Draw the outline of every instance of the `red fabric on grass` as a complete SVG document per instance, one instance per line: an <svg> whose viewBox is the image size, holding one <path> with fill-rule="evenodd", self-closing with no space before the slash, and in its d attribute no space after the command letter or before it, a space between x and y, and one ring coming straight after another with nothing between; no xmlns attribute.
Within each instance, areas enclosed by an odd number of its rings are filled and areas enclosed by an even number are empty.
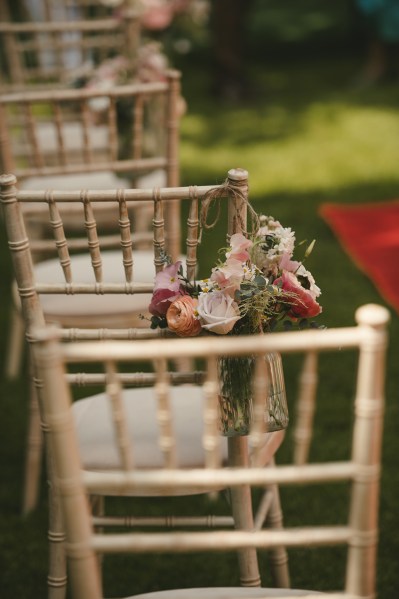
<svg viewBox="0 0 399 599"><path fill-rule="evenodd" d="M343 247L358 267L373 281L382 297L399 312L399 199L387 202L352 205L344 205L329 203L323 204L320 209L320 214L334 232Z"/></svg>

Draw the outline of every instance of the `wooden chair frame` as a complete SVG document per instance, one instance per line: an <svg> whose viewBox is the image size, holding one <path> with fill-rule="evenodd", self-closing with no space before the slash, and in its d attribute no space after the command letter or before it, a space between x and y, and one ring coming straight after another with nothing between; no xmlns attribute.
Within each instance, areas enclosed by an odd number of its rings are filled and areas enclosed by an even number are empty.
<svg viewBox="0 0 399 599"><path fill-rule="evenodd" d="M8 236L26 329L27 340L32 343L32 329L46 324L40 301L40 294L138 294L151 292L154 285L134 282L134 237L131 232L128 206L137 202L152 201L154 206L153 232L154 264L154 274L163 268L167 246L163 213L164 204L188 201L186 253L187 277L194 280L196 274L200 202L211 192L228 200L228 235L245 230L248 195L248 173L242 169L231 169L224 185L99 191L18 191L16 187L17 181L14 175L3 175L0 179L0 193ZM65 284L43 284L35 281L30 245L25 226L22 204L34 205L38 203L47 203L54 234L55 243L65 278ZM102 279L101 257L102 239L97 233L95 215L92 204L97 202L115 204L119 207L119 217L121 256L124 265L125 281L120 283L108 283ZM87 234L87 242L91 257L95 283L74 283L67 240L62 223L62 210L57 207L64 204L83 204ZM143 338L160 333L149 329L121 329L115 330L77 329L62 329L61 334L65 339L95 339L107 337L122 339ZM249 489L243 488L234 492L233 504L238 506L234 514L235 525L247 528L253 526L252 512ZM248 550L240 553L244 584L259 584L259 572L254 551ZM281 577L281 586L288 586L287 561L284 549L280 547L275 553L275 563ZM232 446L230 454L233 462L248 459L247 447L243 441L238 440ZM279 504L274 502L274 526L280 526L281 512ZM58 528L60 523L56 498L52 508L55 514L50 517L50 527L54 519ZM57 544L62 540L62 528L51 532L49 538ZM64 581L50 575L50 585L62 587ZM267 515L265 510L262 523ZM40 397L40 384L38 390Z"/></svg>
<svg viewBox="0 0 399 599"><path fill-rule="evenodd" d="M44 176L42 187L46 186L45 177L94 173L108 171L131 178L133 187L137 178L159 169L165 172L166 185L172 187L179 184L179 120L177 106L180 95L180 72L168 71L166 81L152 84L133 84L114 88L108 92L77 90L32 91L23 93L3 94L0 98L0 160L5 172L16 173L21 186L32 177L39 179ZM35 426L37 409L32 408L32 425L29 429L28 452L23 512L28 512L36 505L41 451L40 431ZM19 304L17 297L13 304L9 348L7 354L6 375L13 379L18 373L23 352L23 334ZM159 126L158 134L162 134L156 155L146 156L143 151L143 139L145 127L146 106L153 101L161 101L164 106L162 116L163 129ZM106 128L109 142L105 148L101 147L101 156L97 156L97 148L93 147L92 134L96 127L90 121L90 102L100 97L108 102ZM36 261L44 258L48 244L43 238L42 227L47 218L43 213L44 204L31 205L33 209L31 216L26 215L26 225L37 238L31 245ZM168 250L172 257L178 257L180 246L180 213L178 200L167 205L168 241ZM121 102L128 105L132 115L129 155L122 158L121 154L117 115L117 106ZM52 124L55 134L56 147L46 154L47 145L38 135L43 117L39 116L42 105L47 105L53 117ZM82 123L80 152L68 150L68 129L71 107L77 107L72 117ZM27 136L20 145L23 155L19 156L15 145L19 130ZM77 217L73 206L67 223L72 227ZM142 243L148 244L148 234L140 230L137 235L142 237ZM105 209L102 221L107 224L109 217ZM38 466L33 468L32 462Z"/></svg>
<svg viewBox="0 0 399 599"><path fill-rule="evenodd" d="M57 342L57 332L39 331L34 334L36 341L35 352L44 393L45 409L54 455L55 467L66 523L68 552L70 557L73 596L98 599L103 596L96 554L105 552L116 553L184 552L255 547L269 548L283 545L289 547L335 545L347 545L348 549L345 583L345 590L327 595L339 599L368 599L375 596L376 550L378 531L378 503L383 421L385 356L389 315L387 309L374 305L360 307L356 314L357 326L319 331L301 331L232 338L194 338L133 342L75 343L62 346ZM249 433L255 448L254 465L238 463L227 469L220 468L219 441L216 423L218 394L217 356L255 355L257 365L254 382L255 415L263 403L266 386L263 355L275 351L283 353L307 352L310 348L320 351L355 348L359 350L354 422L351 454L348 460L298 466L288 465L265 469L260 467L256 459L256 449L262 429L262 418L255 418ZM203 443L208 456L205 469L184 471L173 466L170 457L173 447L171 428L167 426L160 434L160 447L165 447L165 468L156 470L138 471L131 462L124 437L120 435L121 468L119 472L104 474L82 472L70 412L70 394L65 377L65 364L79 362L106 363L108 373L112 372L110 383L110 399L115 422L123 422L115 391L121 383L117 373L117 363L148 359L158 364L157 391L164 422L169 422L167 415L168 382L162 365L171 355L206 358L206 386L204 390L208 402L203 416L206 427ZM90 519L87 496L106 484L110 490L177 488L181 485L199 489L219 486L221 481L232 489L245 485L296 485L351 481L348 522L342 525L303 527L279 530L245 530L204 532L116 533L109 535L95 532ZM182 590L149 594L150 598L201 597L229 597L229 589ZM312 592L287 591L274 594L266 589L245 589L242 593L231 589L231 597L290 597L298 595L312 596Z"/></svg>
<svg viewBox="0 0 399 599"><path fill-rule="evenodd" d="M69 82L82 76L82 67L86 66L84 74L87 74L87 61L92 52L96 53L98 62L112 55L118 54L127 57L130 70L134 72L138 46L140 42L140 27L139 13L132 3L127 0L121 3L117 12L102 7L105 14L95 15L86 13L89 4L99 12L100 7L94 3L76 2L76 8L82 11L82 18L71 20L61 19L51 11L50 3L44 0L44 21L13 21L6 2L2 2L0 8L0 38L3 42L3 58L6 64L2 70L8 72L8 80L1 81L2 90L15 91L34 86L38 87L50 86L51 88L64 86ZM80 65L71 71L65 63L63 53L68 50L75 50L81 55ZM43 51L51 54L54 64L45 68L41 64L40 55ZM38 57L37 63L27 60L27 56L31 57L35 52ZM68 33L73 36L64 37Z"/></svg>

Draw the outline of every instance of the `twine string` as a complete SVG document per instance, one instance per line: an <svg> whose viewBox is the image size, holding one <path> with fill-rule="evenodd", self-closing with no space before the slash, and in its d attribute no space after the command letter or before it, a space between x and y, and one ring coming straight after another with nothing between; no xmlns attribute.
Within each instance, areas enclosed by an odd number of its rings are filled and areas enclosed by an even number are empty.
<svg viewBox="0 0 399 599"><path fill-rule="evenodd" d="M250 203L247 194L245 193L241 184L237 184L229 179L226 179L222 185L211 189L202 198L200 214L200 232L199 241L201 241L203 229L208 230L214 228L220 218L221 206L221 198L231 194L235 201L235 206L240 206L244 202L251 221L251 233L255 234L259 229L260 224L258 215ZM247 231L239 211L237 208L236 216L244 235L249 235ZM211 207L216 201L216 215L212 222L208 222L208 218Z"/></svg>

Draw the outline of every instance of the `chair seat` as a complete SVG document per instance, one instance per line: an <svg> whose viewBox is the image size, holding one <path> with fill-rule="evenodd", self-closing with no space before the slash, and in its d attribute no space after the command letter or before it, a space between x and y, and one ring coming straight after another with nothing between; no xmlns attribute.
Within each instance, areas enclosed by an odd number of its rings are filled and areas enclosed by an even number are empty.
<svg viewBox="0 0 399 599"><path fill-rule="evenodd" d="M75 189L93 189L97 190L106 189L129 188L129 183L128 179L120 177L110 171L102 172L80 173L49 176L43 176L31 177L19 183L20 190L35 191L45 189L51 189L72 191ZM41 207L40 203L28 208L31 212L34 208L37 210Z"/></svg>
<svg viewBox="0 0 399 599"><path fill-rule="evenodd" d="M150 317L147 309L151 299L151 294L141 294L131 295L115 294L95 297L88 295L71 296L54 294L41 296L44 314L47 322L55 322L66 327L77 326L90 328L103 325L98 319L107 318L106 326L143 326L143 322L137 318L138 313ZM26 190L54 189L73 190L78 188L93 189L129 188L129 180L120 178L111 172L76 174L47 177L33 177L22 182L20 187ZM153 251L137 250L134 254L134 282L152 283L154 279ZM124 282L125 278L119 251L102 252L104 280L113 283ZM65 281L58 258L43 261L35 265L36 280L46 283L60 283ZM71 256L73 277L75 282L83 282L94 281L94 275L89 256L77 255ZM136 187L159 187L165 185L165 172L159 169L139 178L136 183ZM97 221L115 222L117 218L117 206L100 204L96 213ZM48 208L43 204L34 204L29 207L30 222L34 227L36 211L38 215L38 223L42 222L42 212ZM78 213L83 220L83 206L78 204L72 211L69 203L67 210L73 212L71 219L75 219ZM138 213L138 230L142 228L141 221L147 217ZM68 218L62 205L64 224L68 222ZM92 206L96 209L95 201ZM73 225L73 220L68 225Z"/></svg>
<svg viewBox="0 0 399 599"><path fill-rule="evenodd" d="M104 394L98 394L73 403L73 410L84 469L89 470L104 471L119 468L120 464L110 413L109 401ZM176 448L178 465L187 468L199 468L204 466L204 451L202 445L203 421L203 396L200 388L191 384L172 388L171 399L173 410L173 419L176 435ZM156 411L156 401L153 388L126 389L123 396L126 412L128 428L132 439L132 456L138 468L161 468L163 464L162 454L157 441L158 437ZM284 439L284 430L265 434L263 463L268 464ZM227 439L222 437L222 451L223 459L227 459Z"/></svg>
<svg viewBox="0 0 399 599"><path fill-rule="evenodd" d="M249 587L217 587L215 588L199 588L159 591L136 595L132 596L126 599L180 599L228 599L239 598L243 599L275 597L289 597L315 595L325 595L320 592L296 589Z"/></svg>
<svg viewBox="0 0 399 599"><path fill-rule="evenodd" d="M111 171L103 171L101 172L92 172L60 175L31 177L19 182L18 187L22 190L33 190L52 189L72 191L78 189L84 189L103 190L110 189L127 188L131 187L129 179L117 175ZM161 187L166 185L166 179L164 171L160 168L148 174L138 177L135 187L142 188ZM35 206L38 210L41 204L36 204L29 207L30 212Z"/></svg>
<svg viewBox="0 0 399 599"><path fill-rule="evenodd" d="M77 326L90 328L98 326L130 326L134 327L143 326L143 322L137 318L138 313L150 317L147 309L151 299L151 294L139 294L133 295L115 294L94 296L81 294L74 296L59 294L41 295L41 300L46 321L56 323L66 327ZM130 187L128 180L120 178L112 172L75 174L46 177L32 177L22 182L20 186L24 190L58 189L69 190L80 189L110 189ZM136 250L134 254L134 282L152 283L154 279L154 259L152 250ZM102 252L104 280L111 283L125 282L124 271L119 251L110 251ZM35 265L35 275L37 280L43 283L61 283L65 281L58 258L43 261ZM73 278L75 282L95 282L93 270L88 255L71 255ZM92 203L96 213L97 222L104 226L108 221L117 222L117 206ZM159 169L139 178L136 183L137 187L157 187L165 185L165 172ZM83 220L83 205L61 205L64 224L69 222L65 211L71 212L69 226L73 226L73 221L79 214ZM28 205L30 225L35 226L35 214L39 215L37 223L42 223L42 212L48 208L43 204ZM137 217L140 221L136 222L140 231L142 219L138 211ZM101 318L107 318L107 324L101 322Z"/></svg>
<svg viewBox="0 0 399 599"><path fill-rule="evenodd" d="M38 191L44 189L71 191L78 189L103 190L138 188L145 188L164 187L166 183L166 176L164 170L158 169L134 179L134 186L132 181L109 171L31 177L19 182L19 189L27 191ZM97 225L105 228L111 223L117 222L117 206L115 205L93 202L92 205L96 215ZM152 202L135 202L136 209L134 217L137 231L148 230L152 215ZM83 217L83 204L74 205L70 203L59 205L65 227L71 228L76 227L76 218L78 217L81 224ZM29 213L29 222L31 226L43 227L43 213L48 211L47 205L36 203L28 205L23 204L23 210Z"/></svg>
<svg viewBox="0 0 399 599"><path fill-rule="evenodd" d="M124 323L129 314L136 317L138 312L148 315L148 306L151 300L151 294L110 294L97 296L81 294L73 296L64 294L42 294L41 300L45 317L48 322L54 321L67 326L76 326L76 317L80 318L89 325L89 319L104 317L118 319L123 317ZM139 250L134 253L134 282L152 283L155 275L152 251ZM102 252L103 270L104 280L110 283L121 283L125 281L124 270L119 251ZM34 268L36 279L42 283L64 283L63 273L58 258L37 263ZM77 283L95 282L94 274L89 255L85 254L71 255L71 265L73 281ZM70 324L65 320L71 316L74 321Z"/></svg>
<svg viewBox="0 0 399 599"><path fill-rule="evenodd" d="M79 121L74 120L65 124L63 129L64 139L64 147L65 151L81 151L84 132L83 124ZM47 153L57 153L59 146L57 130L55 124L49 122L45 122L38 125L36 133L38 138L38 142L41 147L45 148ZM88 134L90 138L90 144L92 149L99 150L107 148L109 141L108 127L105 125L96 125L89 128Z"/></svg>

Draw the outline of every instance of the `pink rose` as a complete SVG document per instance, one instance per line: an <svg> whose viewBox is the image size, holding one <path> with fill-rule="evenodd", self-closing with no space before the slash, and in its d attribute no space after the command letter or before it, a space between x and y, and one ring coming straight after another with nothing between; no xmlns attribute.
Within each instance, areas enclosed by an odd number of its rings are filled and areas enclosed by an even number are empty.
<svg viewBox="0 0 399 599"><path fill-rule="evenodd" d="M227 293L220 292L204 293L199 296L198 305L198 312L202 326L205 329L218 334L226 334L231 331L235 324L241 317L237 303Z"/></svg>
<svg viewBox="0 0 399 599"><path fill-rule="evenodd" d="M196 315L197 300L188 295L184 295L172 303L168 309L166 316L169 329L181 337L189 337L198 335L201 330L201 324Z"/></svg>
<svg viewBox="0 0 399 599"><path fill-rule="evenodd" d="M317 316L322 310L321 306L316 301L312 292L302 287L296 276L290 272L284 271L280 277L274 281L274 284L282 283L282 289L292 295L287 300L291 307L288 315L295 318L309 318Z"/></svg>

